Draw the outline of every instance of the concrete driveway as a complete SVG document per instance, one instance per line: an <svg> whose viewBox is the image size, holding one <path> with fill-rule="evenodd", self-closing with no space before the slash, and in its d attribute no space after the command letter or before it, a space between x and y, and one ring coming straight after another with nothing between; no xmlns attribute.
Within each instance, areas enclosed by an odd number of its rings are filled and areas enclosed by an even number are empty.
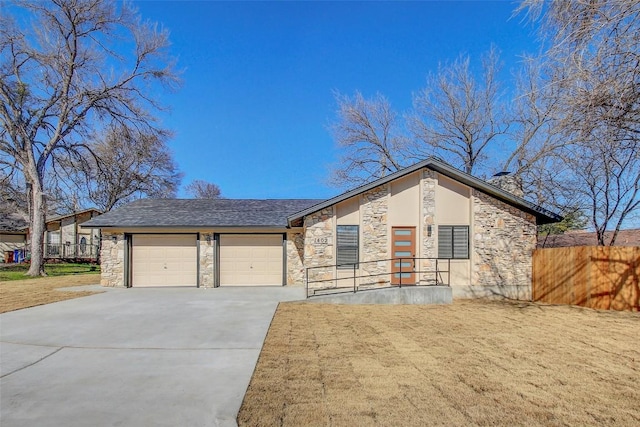
<svg viewBox="0 0 640 427"><path fill-rule="evenodd" d="M0 315L0 422L1 426L233 426L278 301L302 299L305 289L283 287L265 288L188 289L184 288L110 289L101 294L8 313Z"/></svg>

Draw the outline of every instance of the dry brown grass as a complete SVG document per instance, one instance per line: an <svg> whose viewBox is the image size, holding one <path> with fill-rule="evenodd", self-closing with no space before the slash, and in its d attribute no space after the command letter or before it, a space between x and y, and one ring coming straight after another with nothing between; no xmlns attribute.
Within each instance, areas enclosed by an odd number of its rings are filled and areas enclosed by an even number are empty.
<svg viewBox="0 0 640 427"><path fill-rule="evenodd" d="M91 295L100 292L86 291L59 291L58 288L76 286L95 284L100 283L100 276L95 274L88 274L84 275L73 275L32 279L8 281L0 281L0 313L7 312L40 305Z"/></svg>
<svg viewBox="0 0 640 427"><path fill-rule="evenodd" d="M640 313L606 312L577 307L471 301L461 301L449 306L358 306L285 303L280 305L274 318L238 417L239 426L305 426L544 425L601 425L640 426Z"/></svg>

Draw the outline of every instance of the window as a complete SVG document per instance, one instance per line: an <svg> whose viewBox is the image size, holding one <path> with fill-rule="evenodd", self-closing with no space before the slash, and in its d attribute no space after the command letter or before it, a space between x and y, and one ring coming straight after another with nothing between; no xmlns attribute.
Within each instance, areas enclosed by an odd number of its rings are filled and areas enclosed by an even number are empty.
<svg viewBox="0 0 640 427"><path fill-rule="evenodd" d="M61 240L60 231L48 231L47 234L47 246L45 252L45 256L54 256L60 254Z"/></svg>
<svg viewBox="0 0 640 427"><path fill-rule="evenodd" d="M353 268L353 265L358 263L359 259L359 226L355 225L337 225L337 260L338 268Z"/></svg>
<svg viewBox="0 0 640 427"><path fill-rule="evenodd" d="M469 226L438 226L438 258L461 259L469 259Z"/></svg>

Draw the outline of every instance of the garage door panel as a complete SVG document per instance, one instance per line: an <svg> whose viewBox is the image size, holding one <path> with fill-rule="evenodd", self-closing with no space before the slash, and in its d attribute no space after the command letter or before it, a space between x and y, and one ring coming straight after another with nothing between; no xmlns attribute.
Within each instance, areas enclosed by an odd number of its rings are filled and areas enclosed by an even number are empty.
<svg viewBox="0 0 640 427"><path fill-rule="evenodd" d="M281 234L275 235L220 235L220 285L227 286L283 285L283 238Z"/></svg>
<svg viewBox="0 0 640 427"><path fill-rule="evenodd" d="M195 235L134 235L132 245L132 283L134 287L149 286L197 286L197 240Z"/></svg>

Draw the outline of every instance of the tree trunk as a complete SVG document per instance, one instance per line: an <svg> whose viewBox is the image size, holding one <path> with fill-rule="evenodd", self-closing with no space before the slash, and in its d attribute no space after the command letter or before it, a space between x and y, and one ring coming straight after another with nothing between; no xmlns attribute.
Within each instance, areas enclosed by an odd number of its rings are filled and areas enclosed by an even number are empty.
<svg viewBox="0 0 640 427"><path fill-rule="evenodd" d="M39 179L31 181L31 190L30 194L31 198L30 227L30 241L31 261L30 268L26 275L35 276L42 276L46 275L44 269L44 234L46 230L46 201L42 186Z"/></svg>

